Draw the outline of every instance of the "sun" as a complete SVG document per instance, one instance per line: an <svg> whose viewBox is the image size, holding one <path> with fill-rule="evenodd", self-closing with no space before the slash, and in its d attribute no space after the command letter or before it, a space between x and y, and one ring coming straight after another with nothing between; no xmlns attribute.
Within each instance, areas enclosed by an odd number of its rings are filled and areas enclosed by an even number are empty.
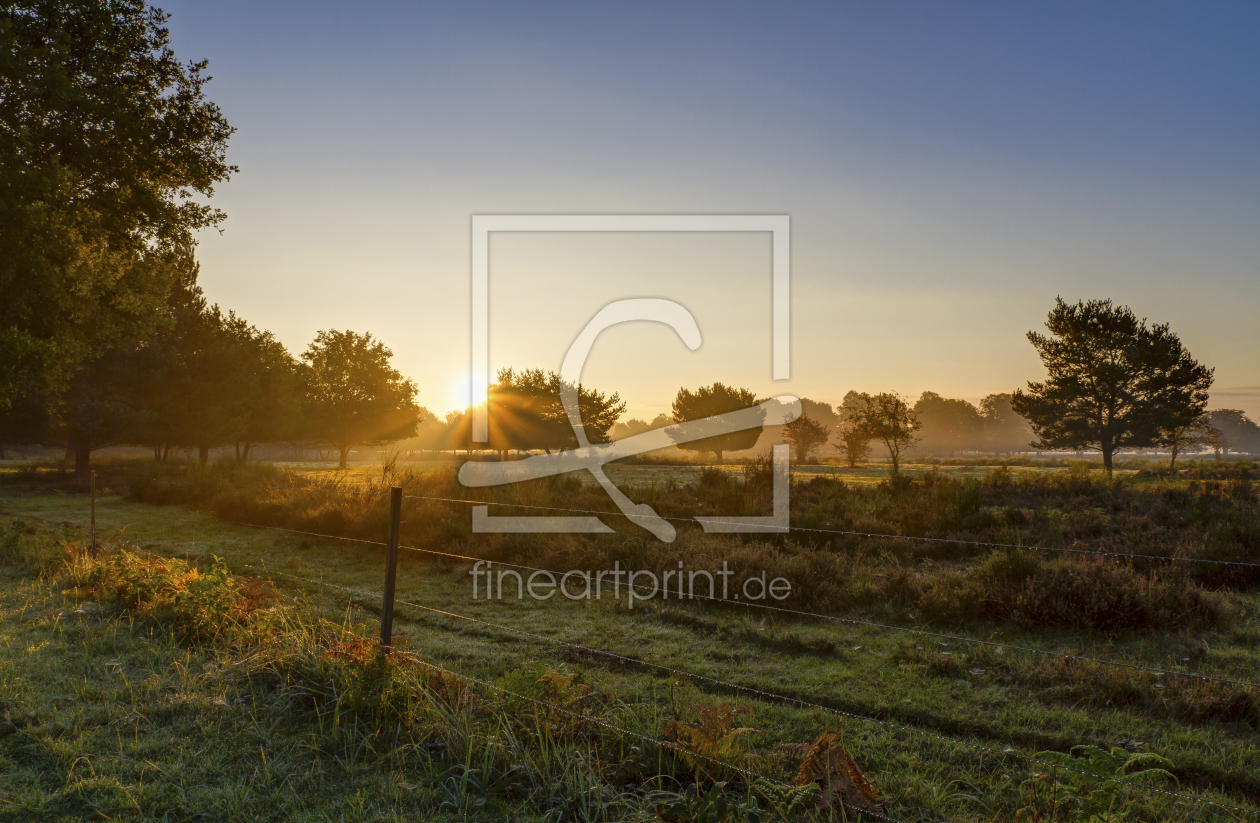
<svg viewBox="0 0 1260 823"><path fill-rule="evenodd" d="M451 408L463 411L472 405L478 405L484 403L486 399L486 389L485 385L474 386L470 375L464 375L453 384L450 398Z"/></svg>

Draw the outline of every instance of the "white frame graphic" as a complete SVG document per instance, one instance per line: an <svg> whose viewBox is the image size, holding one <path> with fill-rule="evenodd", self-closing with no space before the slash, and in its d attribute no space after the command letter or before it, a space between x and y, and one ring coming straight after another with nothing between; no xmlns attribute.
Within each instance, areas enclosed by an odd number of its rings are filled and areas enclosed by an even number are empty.
<svg viewBox="0 0 1260 823"><path fill-rule="evenodd" d="M472 369L470 385L483 396L489 385L489 248L491 232L769 232L772 237L772 379L778 381L790 378L790 218L786 215L473 215L472 222ZM769 517L696 517L705 532L787 532L789 519L789 447L777 444L773 449L773 514ZM487 506L473 508L473 533L610 533L611 529L595 517L541 516L490 516ZM602 475L602 462L595 458L583 467L595 474L623 511L667 543L673 540L677 531L646 506L635 506ZM461 468L460 480L475 485L496 485L510 481L508 469L528 470L525 465L495 466L468 464ZM475 444L488 442L488 410L485 404L473 405L470 438ZM668 302L627 300L626 304ZM799 404L795 398L784 397L792 402L799 415ZM699 345L698 335L691 347Z"/></svg>

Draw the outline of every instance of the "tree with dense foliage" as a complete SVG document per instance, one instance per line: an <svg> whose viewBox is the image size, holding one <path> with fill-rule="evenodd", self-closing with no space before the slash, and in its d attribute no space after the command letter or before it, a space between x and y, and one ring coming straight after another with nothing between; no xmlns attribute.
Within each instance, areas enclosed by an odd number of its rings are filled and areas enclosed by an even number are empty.
<svg viewBox="0 0 1260 823"><path fill-rule="evenodd" d="M200 462L206 464L211 449L241 441L248 431L251 412L259 394L259 374L251 367L252 349L248 325L231 313L225 315L216 304L195 314L178 341L182 370L178 400L181 410L173 421L180 431L179 442L197 449Z"/></svg>
<svg viewBox="0 0 1260 823"><path fill-rule="evenodd" d="M983 442L984 421L979 410L966 400L945 398L935 392L924 391L914 406L914 412L921 425L921 439L915 448L920 452L942 455L981 449Z"/></svg>
<svg viewBox="0 0 1260 823"><path fill-rule="evenodd" d="M286 442L298 439L302 431L304 368L272 333L249 326L233 315L233 328L241 347L239 366L248 380L250 388L245 400L247 415L245 423L234 442L238 461L248 461L251 448L257 444Z"/></svg>
<svg viewBox="0 0 1260 823"><path fill-rule="evenodd" d="M1059 297L1047 320L1048 336L1031 331L1027 334L1050 375L1045 382L1029 382L1027 392L1016 390L1011 408L1031 421L1039 449L1095 449L1101 452L1105 471L1112 473L1114 455L1119 449L1156 446L1163 431L1190 424L1205 411L1214 371L1196 362L1165 323L1148 326L1127 307L1115 307L1110 300L1082 301L1070 306Z"/></svg>
<svg viewBox="0 0 1260 823"><path fill-rule="evenodd" d="M863 406L863 394L855 390L850 390L845 395L840 405L836 407L835 411L837 418L837 425L849 422L857 411Z"/></svg>
<svg viewBox="0 0 1260 823"><path fill-rule="evenodd" d="M667 427L674 423L670 416L660 413L650 422L636 418L618 422L608 431L609 440L619 440L653 430Z"/></svg>
<svg viewBox="0 0 1260 823"><path fill-rule="evenodd" d="M1208 424L1220 434L1208 444L1216 452L1217 456L1228 455L1231 451L1255 454L1260 454L1260 427L1241 410L1233 409L1216 409L1207 413Z"/></svg>
<svg viewBox="0 0 1260 823"><path fill-rule="evenodd" d="M0 410L0 460L7 459L7 446L23 446L43 443L48 437L50 423L46 404L42 396L19 395L8 409Z"/></svg>
<svg viewBox="0 0 1260 823"><path fill-rule="evenodd" d="M1027 450L1035 436L1028 420L1015 412L1011 404L1014 396L1010 393L994 393L982 398L979 409L983 424L984 440L984 449L988 451L1010 453Z"/></svg>
<svg viewBox="0 0 1260 823"><path fill-rule="evenodd" d="M301 357L306 363L306 427L312 438L331 445L339 451L339 468L346 469L349 451L356 446L382 444L414 436L421 409L415 404L416 386L390 364L393 352L369 333L359 334L352 331L321 330Z"/></svg>
<svg viewBox="0 0 1260 823"><path fill-rule="evenodd" d="M802 396L800 400L803 415L807 415L817 423L830 430L834 430L841 422L840 416L832 406L828 403L813 400Z"/></svg>
<svg viewBox="0 0 1260 823"><path fill-rule="evenodd" d="M176 283L180 259L191 255L196 231L220 223L226 215L201 201L236 169L226 163L226 144L233 131L217 107L203 96L205 62L182 64L170 48L166 14L138 0L17 0L0 5L0 258L0 410L8 407L18 395L43 395L53 405L76 371L108 350L148 338L164 320L168 294Z"/></svg>
<svg viewBox="0 0 1260 823"><path fill-rule="evenodd" d="M864 430L851 421L846 421L835 430L837 439L832 444L850 467L855 467L869 456L871 439Z"/></svg>
<svg viewBox="0 0 1260 823"><path fill-rule="evenodd" d="M548 452L577 448L578 442L574 428L565 410L561 392L563 384L558 374L537 369L516 370L509 368L498 371L496 383L490 386L487 395L489 446L505 458L508 451L544 450ZM590 443L605 443L609 441L609 432L627 406L616 393L609 395L585 386L576 386L576 390L584 433Z"/></svg>
<svg viewBox="0 0 1260 823"><path fill-rule="evenodd" d="M892 476L898 476L902 455L919 441L918 432L921 426L914 411L900 395L892 391L873 395L861 393L848 422L869 441L876 441L884 445L890 459Z"/></svg>
<svg viewBox="0 0 1260 823"><path fill-rule="evenodd" d="M1221 441L1221 432L1212 425L1207 414L1203 414L1189 422L1162 431L1157 445L1168 448L1170 453L1170 470L1174 470L1177 457L1184 453L1199 451Z"/></svg>
<svg viewBox="0 0 1260 823"><path fill-rule="evenodd" d="M783 438L792 448L796 462L803 463L807 460L809 453L826 444L830 436L830 429L803 412L798 418L783 426Z"/></svg>
<svg viewBox="0 0 1260 823"><path fill-rule="evenodd" d="M80 369L72 376L62 392L62 402L50 433L52 439L66 443L68 458L73 456L76 481L86 485L91 471L91 453L98 449L137 441L145 410L137 404L143 395L137 392L143 376L136 367L141 361L135 347L111 349Z"/></svg>
<svg viewBox="0 0 1260 823"><path fill-rule="evenodd" d="M689 436L693 433L706 434L711 431L711 435L696 440L676 443L682 450L713 453L718 464L722 462L724 452L745 450L754 447L761 432L761 426L737 431L732 424L722 422L696 424L705 418L753 407L758 404L754 394L747 389L730 387L718 382L708 386L699 387L695 392L681 387L672 405L672 415L675 423L692 425L680 427L680 435ZM704 426L703 432L696 430L697 425ZM764 421L764 411L760 411L760 416Z"/></svg>

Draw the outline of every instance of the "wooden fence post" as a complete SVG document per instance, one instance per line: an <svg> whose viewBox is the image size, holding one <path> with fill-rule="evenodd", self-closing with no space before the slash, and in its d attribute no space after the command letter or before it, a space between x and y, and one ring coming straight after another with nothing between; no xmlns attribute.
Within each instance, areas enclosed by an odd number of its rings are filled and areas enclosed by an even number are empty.
<svg viewBox="0 0 1260 823"><path fill-rule="evenodd" d="M392 646L392 629L395 594L400 521L402 501L402 487L391 487L390 498L390 521L386 560L386 576L381 619L380 642L380 654L388 654Z"/></svg>

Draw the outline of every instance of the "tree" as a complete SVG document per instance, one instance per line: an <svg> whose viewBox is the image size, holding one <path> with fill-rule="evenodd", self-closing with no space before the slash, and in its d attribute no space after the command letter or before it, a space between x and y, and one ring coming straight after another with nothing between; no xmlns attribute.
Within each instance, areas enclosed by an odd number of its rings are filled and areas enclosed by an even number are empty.
<svg viewBox="0 0 1260 823"><path fill-rule="evenodd" d="M650 422L635 418L616 423L608 432L609 440L619 440L653 430L666 427L673 424L673 419L663 413L658 415Z"/></svg>
<svg viewBox="0 0 1260 823"><path fill-rule="evenodd" d="M193 316L177 340L182 369L179 391L177 418L172 421L178 444L197 448L200 463L206 463L211 449L240 441L247 436L252 408L260 392L259 375L251 366L252 349L248 326L232 314L224 315L218 305L205 309Z"/></svg>
<svg viewBox="0 0 1260 823"><path fill-rule="evenodd" d="M147 376L143 367L146 361L144 354L137 345L108 351L76 372L63 391L61 404L50 434L50 439L66 443L68 457L73 456L77 483L86 484L90 476L92 451L109 446L137 442L149 417L141 389Z"/></svg>
<svg viewBox="0 0 1260 823"><path fill-rule="evenodd" d="M810 399L802 396L800 400L803 415L807 415L819 424L829 429L834 429L841 423L841 418L830 404Z"/></svg>
<svg viewBox="0 0 1260 823"><path fill-rule="evenodd" d="M891 474L895 477L899 474L900 460L903 453L914 446L920 439L917 433L921 425L906 400L896 393L882 393L872 396L862 392L849 422L869 441L878 441L885 446L891 462Z"/></svg>
<svg viewBox="0 0 1260 823"><path fill-rule="evenodd" d="M1219 442L1222 433L1212 426L1207 415L1203 414L1189 422L1161 432L1158 444L1168 448L1170 452L1170 470L1175 469L1175 461L1180 454L1205 448Z"/></svg>
<svg viewBox="0 0 1260 823"><path fill-rule="evenodd" d="M832 444L850 467L855 467L869 456L871 439L866 432L854 423L854 417L863 404L863 394L851 389L845 395L841 404L835 407L834 415L836 420L833 430L836 436Z"/></svg>
<svg viewBox="0 0 1260 823"><path fill-rule="evenodd" d="M251 388L245 399L246 422L236 441L237 460L248 461L251 448L255 444L292 441L301 433L303 369L299 363L270 331L260 331L232 315L233 330L241 346L240 366Z"/></svg>
<svg viewBox="0 0 1260 823"><path fill-rule="evenodd" d="M419 408L414 402L416 391L414 383L391 366L392 351L369 333L359 334L352 331L321 330L302 356L309 368L305 371L308 431L315 439L333 445L339 452L339 468L346 469L349 450L358 445L386 443L414 436L419 418Z"/></svg>
<svg viewBox="0 0 1260 823"><path fill-rule="evenodd" d="M979 408L984 430L985 447L987 451L1011 453L1028 449L1031 441L1035 436L1027 419L1016 413L1011 405L1013 397L1012 393L995 393L982 398Z"/></svg>
<svg viewBox="0 0 1260 823"><path fill-rule="evenodd" d="M863 394L854 390L850 390L845 395L840 406L836 407L837 424L847 423L852 420L854 415L863 405Z"/></svg>
<svg viewBox="0 0 1260 823"><path fill-rule="evenodd" d="M233 130L216 106L204 98L206 62L182 64L170 49L166 14L138 0L9 0L0 9L0 255L0 409L7 408L18 394L45 395L53 406L74 373L109 350L145 339L164 321L167 296L177 279L178 259L191 256L196 231L220 223L226 215L203 202L236 168L226 163L226 143Z"/></svg>
<svg viewBox="0 0 1260 823"><path fill-rule="evenodd" d="M6 459L6 447L44 443L48 439L49 419L47 412L47 405L41 396L18 396L8 410L0 410L0 459Z"/></svg>
<svg viewBox="0 0 1260 823"><path fill-rule="evenodd" d="M785 441L792 447L797 463L804 463L810 452L826 444L830 435L830 429L823 425L807 414L803 413L798 418L783 426L783 433Z"/></svg>
<svg viewBox="0 0 1260 823"><path fill-rule="evenodd" d="M487 405L489 416L489 445L503 456L511 449L524 450L542 449L548 451L577 448L579 444L571 421L564 407L561 391L563 384L558 374L537 369L516 370L509 368L498 371L497 382L487 391ZM585 436L590 443L605 443L609 441L609 432L627 406L616 393L609 396L597 390L577 385L578 404Z"/></svg>
<svg viewBox="0 0 1260 823"><path fill-rule="evenodd" d="M844 422L836 430L839 439L832 442L850 467L855 467L869 456L870 448L870 438L864 430L852 422Z"/></svg>
<svg viewBox="0 0 1260 823"><path fill-rule="evenodd" d="M712 452L717 462L721 464L724 451L737 451L753 448L761 432L760 427L738 430L733 429L733 424L723 423L694 424L704 418L757 406L756 396L747 389L728 387L719 381L709 386L701 387L694 392L681 387L672 405L673 421L680 424L693 423L691 427L684 426L679 429L682 436L689 436L695 433L712 435L688 442L677 442L678 447L687 451ZM760 412L760 418L764 420L764 412ZM697 425L703 426L703 430L697 429Z"/></svg>
<svg viewBox="0 0 1260 823"><path fill-rule="evenodd" d="M1128 307L1115 307L1110 300L1082 301L1070 306L1059 297L1047 320L1048 337L1032 331L1027 334L1049 373L1047 382L1028 382L1028 392L1015 391L1011 408L1031 421L1039 449L1095 449L1101 452L1105 470L1111 474L1115 452L1121 448L1154 446L1163 431L1187 425L1204 412L1214 371L1197 363L1165 323L1148 326L1145 319L1139 321Z"/></svg>
<svg viewBox="0 0 1260 823"><path fill-rule="evenodd" d="M973 450L981 448L983 437L983 420L978 409L966 400L945 398L935 392L924 391L914 407L914 412L922 427L921 441L917 447L922 451L933 454L955 454L960 451Z"/></svg>
<svg viewBox="0 0 1260 823"><path fill-rule="evenodd" d="M1208 413L1208 423L1219 432L1219 436L1210 445L1219 456L1228 454L1231 450L1255 454L1260 453L1260 427L1241 410L1233 409L1216 409Z"/></svg>

